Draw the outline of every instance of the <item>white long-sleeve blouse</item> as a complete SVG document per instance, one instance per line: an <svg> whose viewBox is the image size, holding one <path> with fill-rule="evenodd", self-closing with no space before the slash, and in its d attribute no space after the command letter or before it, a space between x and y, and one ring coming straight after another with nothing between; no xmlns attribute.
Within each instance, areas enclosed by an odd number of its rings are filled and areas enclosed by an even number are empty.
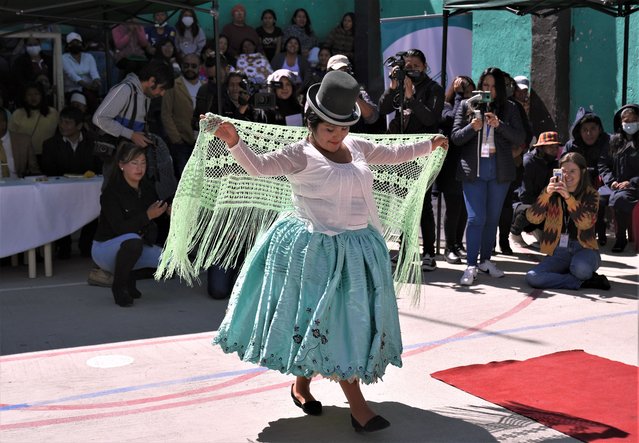
<svg viewBox="0 0 639 443"><path fill-rule="evenodd" d="M241 140L230 149L231 154L242 168L251 176L286 176L292 187L295 215L306 222L310 232L319 232L329 235L335 235L345 231L366 228L370 222L380 230L379 218L373 197L373 175L368 164L396 164L406 162L431 152L432 145L429 140L412 144L395 146L377 145L363 139L348 135L343 142L350 151L352 159L350 163L337 163L328 159L306 140L292 144L280 150L258 155Z"/></svg>

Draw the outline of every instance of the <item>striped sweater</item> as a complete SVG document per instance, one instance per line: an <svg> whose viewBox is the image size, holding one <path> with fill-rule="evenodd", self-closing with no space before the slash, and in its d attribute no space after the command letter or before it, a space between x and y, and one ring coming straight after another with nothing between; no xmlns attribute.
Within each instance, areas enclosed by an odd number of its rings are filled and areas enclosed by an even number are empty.
<svg viewBox="0 0 639 443"><path fill-rule="evenodd" d="M534 203L527 211L526 215L529 222L535 224L541 224L545 220L543 232L540 241L540 252L551 255L559 243L563 221L563 208L561 203L562 197L558 193L548 194L545 188ZM596 241L595 228L599 203L599 195L595 189L589 186L579 200L572 195L565 201L570 218L577 228L577 239L584 248L598 250L598 245Z"/></svg>

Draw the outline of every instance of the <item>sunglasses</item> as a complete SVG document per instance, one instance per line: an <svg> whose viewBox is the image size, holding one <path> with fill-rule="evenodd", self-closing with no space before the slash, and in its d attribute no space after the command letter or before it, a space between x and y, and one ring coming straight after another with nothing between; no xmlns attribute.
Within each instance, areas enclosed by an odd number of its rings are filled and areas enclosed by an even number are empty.
<svg viewBox="0 0 639 443"><path fill-rule="evenodd" d="M184 63L182 64L183 68L187 69L188 68L192 68L197 69L199 66L199 64L193 63Z"/></svg>

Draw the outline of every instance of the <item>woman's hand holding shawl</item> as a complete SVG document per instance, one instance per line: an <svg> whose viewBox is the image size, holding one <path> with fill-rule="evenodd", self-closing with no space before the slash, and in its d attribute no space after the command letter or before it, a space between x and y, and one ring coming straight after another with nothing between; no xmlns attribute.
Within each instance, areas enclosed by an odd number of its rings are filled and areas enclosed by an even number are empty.
<svg viewBox="0 0 639 443"><path fill-rule="evenodd" d="M200 115L200 127L202 131L208 132L212 132L227 144L229 148L236 145L239 141L239 136L235 128L232 123L223 121L219 116L211 113L208 113L204 115Z"/></svg>

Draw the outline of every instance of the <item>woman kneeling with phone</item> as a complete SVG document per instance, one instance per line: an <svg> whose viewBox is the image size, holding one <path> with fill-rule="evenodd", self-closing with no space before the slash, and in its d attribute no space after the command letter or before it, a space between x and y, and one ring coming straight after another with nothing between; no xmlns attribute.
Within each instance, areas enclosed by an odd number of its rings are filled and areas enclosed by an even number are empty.
<svg viewBox="0 0 639 443"><path fill-rule="evenodd" d="M599 198L597 191L590 185L585 158L580 154L572 152L562 157L559 165L561 169L555 170L547 186L526 213L528 219L531 223L538 224L544 223L544 229L540 240L541 252L549 255L526 274L526 280L529 285L536 288L553 288L576 289L582 288L611 289L606 276L595 273L601 263L595 232Z"/></svg>

